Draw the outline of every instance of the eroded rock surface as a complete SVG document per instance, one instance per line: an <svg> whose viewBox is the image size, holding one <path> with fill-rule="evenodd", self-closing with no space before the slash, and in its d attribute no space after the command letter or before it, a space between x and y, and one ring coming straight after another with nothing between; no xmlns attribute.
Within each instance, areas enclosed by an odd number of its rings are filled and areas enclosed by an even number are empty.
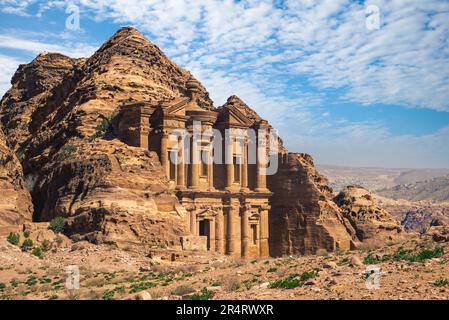
<svg viewBox="0 0 449 320"><path fill-rule="evenodd" d="M156 155L146 150L130 147L115 138L113 122L118 106L133 100L158 101L177 97L185 93L185 84L191 75L170 61L160 50L133 28L122 28L89 59L72 59L59 54L45 53L40 55L29 64L20 66L12 80L13 86L2 99L0 115L8 141L20 157L25 176L30 182L30 189L35 204L34 221L48 221L57 216L67 217L68 222L66 230L68 234L78 234L96 242L108 242L117 244L144 243L151 245L179 245L179 236L185 233L182 217L177 210L177 198L167 191L167 182ZM211 102L205 90L200 93L203 107L210 108Z"/></svg>
<svg viewBox="0 0 449 320"><path fill-rule="evenodd" d="M341 208L344 218L348 220L355 231L355 239L363 243L363 245L369 247L378 247L384 245L389 242L397 242L404 238L405 234L403 228L398 221L391 216L388 212L380 207L372 194L364 188L359 186L348 186L337 195L334 200L337 205Z"/></svg>
<svg viewBox="0 0 449 320"><path fill-rule="evenodd" d="M270 242L271 254L277 256L287 254L312 254L321 248L330 252L337 250L348 250L354 246L351 235L354 231L343 217L339 209L332 200L332 192L325 177L318 173L314 166L312 158L306 154L298 154L290 153L280 166L278 173L268 178L268 186L274 193L271 202L272 209L270 219Z"/></svg>
<svg viewBox="0 0 449 320"><path fill-rule="evenodd" d="M31 201L31 197L25 185L23 177L22 169L14 153L8 148L5 137L0 126L0 189L1 193L0 198L0 235L3 235L9 231L11 227L18 226L27 221L31 221L33 206Z"/></svg>

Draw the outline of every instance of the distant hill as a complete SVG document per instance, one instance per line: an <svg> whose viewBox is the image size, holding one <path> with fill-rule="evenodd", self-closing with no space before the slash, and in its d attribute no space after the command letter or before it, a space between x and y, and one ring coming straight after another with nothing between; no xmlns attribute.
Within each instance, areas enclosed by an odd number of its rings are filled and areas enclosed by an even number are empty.
<svg viewBox="0 0 449 320"><path fill-rule="evenodd" d="M349 185L360 185L371 191L375 191L393 187L404 184L411 184L416 182L429 180L438 177L449 175L449 169L417 169L395 168L354 167L337 166L327 165L319 165L318 168L329 180L331 186L335 192L339 192L345 187Z"/></svg>
<svg viewBox="0 0 449 320"><path fill-rule="evenodd" d="M398 185L391 188L387 188L380 190L376 191L376 193L382 196L393 199L403 199L412 201L429 200L437 202L449 201L449 175L435 178L429 180L418 182Z"/></svg>

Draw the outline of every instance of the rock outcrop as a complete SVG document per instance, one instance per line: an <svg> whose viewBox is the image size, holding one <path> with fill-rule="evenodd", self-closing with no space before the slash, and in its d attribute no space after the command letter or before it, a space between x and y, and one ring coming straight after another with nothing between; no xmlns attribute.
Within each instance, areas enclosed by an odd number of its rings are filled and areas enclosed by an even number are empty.
<svg viewBox="0 0 449 320"><path fill-rule="evenodd" d="M386 211L380 207L372 194L364 188L359 186L348 186L335 197L334 201L340 208L345 219L347 219L355 231L355 240L362 242L364 247L378 247L384 245L389 242L393 243L404 239L405 235L404 231L399 222L395 219Z"/></svg>
<svg viewBox="0 0 449 320"><path fill-rule="evenodd" d="M340 210L332 200L332 192L325 177L318 173L310 156L306 154L290 153L281 163L277 174L268 177L268 187L274 194L270 203L272 207L270 218L270 249L272 255L277 256L288 254L313 254L321 248L330 252L337 250L348 250L356 247L351 235L354 231L341 214Z"/></svg>
<svg viewBox="0 0 449 320"><path fill-rule="evenodd" d="M432 240L439 243L444 242L449 242L449 224L443 221L436 219L431 222L431 223L429 228L425 231L426 235L430 235L432 238Z"/></svg>
<svg viewBox="0 0 449 320"><path fill-rule="evenodd" d="M12 80L13 85L1 101L0 115L8 142L20 156L25 176L30 182L30 190L35 204L34 221L48 221L57 216L67 217L67 234L78 234L95 242L108 242L117 244L140 243L163 246L179 244L179 236L185 233L182 212L175 196L167 191L167 182L156 154L142 149L130 147L116 139L114 132L114 118L118 107L133 100L158 101L176 98L185 94L187 82L192 76L169 60L160 50L133 28L122 28L89 59L72 59L59 54L47 53L41 54L29 64L20 66ZM201 87L200 100L203 108L211 108L212 104L205 89Z"/></svg>
<svg viewBox="0 0 449 320"><path fill-rule="evenodd" d="M449 224L449 205L437 204L431 204L426 206L424 205L421 207L413 209L409 209L406 213L401 223L406 231L413 231L423 233L437 221L447 224Z"/></svg>
<svg viewBox="0 0 449 320"><path fill-rule="evenodd" d="M14 227L24 223L24 222L31 221L33 209L30 195L26 187L24 180L21 166L14 153L8 148L4 134L0 127L0 189L1 193L0 200L0 235L4 235Z"/></svg>

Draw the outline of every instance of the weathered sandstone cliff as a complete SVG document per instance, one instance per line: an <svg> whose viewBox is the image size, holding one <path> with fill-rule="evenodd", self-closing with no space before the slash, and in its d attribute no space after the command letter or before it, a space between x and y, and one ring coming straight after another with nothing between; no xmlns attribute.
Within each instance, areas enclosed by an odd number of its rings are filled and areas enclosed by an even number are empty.
<svg viewBox="0 0 449 320"><path fill-rule="evenodd" d="M175 196L167 191L167 182L156 155L145 150L131 147L115 139L113 122L118 106L133 100L159 101L176 97L185 93L185 82L192 76L174 64L155 46L143 37L136 29L122 28L89 59L71 59L62 55L45 53L40 55L29 64L20 66L12 80L13 85L1 102L0 115L8 141L20 157L25 175L30 182L30 187L35 206L34 221L47 221L57 216L67 217L67 234L79 234L97 242L105 241L117 244L136 243L146 243L150 245L176 245L179 241L179 236L185 233L182 217L182 211ZM201 92L203 105L206 109L212 105L205 90Z"/></svg>
<svg viewBox="0 0 449 320"><path fill-rule="evenodd" d="M312 254L321 249L331 252L337 250L348 250L355 247L351 237L354 231L344 218L336 205L331 199L332 192L325 177L319 174L315 168L311 157L306 154L289 153L287 158L283 160L276 175L268 177L268 186L274 193L270 203L272 207L270 218L270 244L271 254L277 256L288 254Z"/></svg>
<svg viewBox="0 0 449 320"><path fill-rule="evenodd" d="M31 221L33 206L31 201L31 197L26 187L23 177L22 169L14 153L8 148L5 137L0 127L0 205L0 235L3 235L9 231L11 227L17 226L27 221Z"/></svg>

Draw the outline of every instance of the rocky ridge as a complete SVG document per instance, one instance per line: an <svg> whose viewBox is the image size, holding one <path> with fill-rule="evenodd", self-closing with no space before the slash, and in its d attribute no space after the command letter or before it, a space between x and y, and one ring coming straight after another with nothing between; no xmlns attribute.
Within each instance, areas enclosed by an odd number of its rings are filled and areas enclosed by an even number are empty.
<svg viewBox="0 0 449 320"><path fill-rule="evenodd" d="M396 200L401 199L412 201L418 201L427 200L435 202L442 202L449 201L449 175L442 177L437 177L432 179L406 184L402 184L395 186L391 188L386 188L376 191L379 195Z"/></svg>

